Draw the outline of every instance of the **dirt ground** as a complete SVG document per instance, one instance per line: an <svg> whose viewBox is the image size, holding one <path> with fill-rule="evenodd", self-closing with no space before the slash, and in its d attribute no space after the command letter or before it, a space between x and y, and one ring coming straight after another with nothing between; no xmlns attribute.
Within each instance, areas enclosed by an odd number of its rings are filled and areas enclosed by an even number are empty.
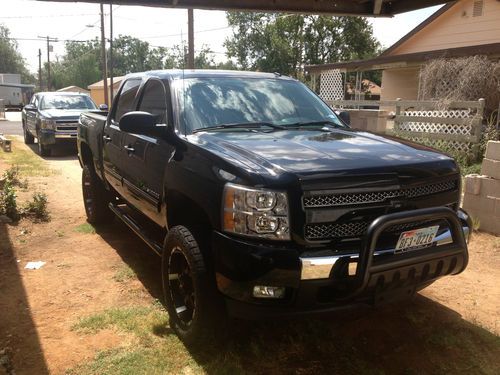
<svg viewBox="0 0 500 375"><path fill-rule="evenodd" d="M131 338L116 329L107 328L90 335L84 335L72 328L79 319L110 308L149 305L161 297L159 260L143 243L117 221L96 234L86 225L80 187L81 170L73 149L62 151L44 162L52 172L47 176L29 176L29 190L43 190L48 196L51 221L39 224L26 219L14 225L0 224L0 352L3 348L16 374L61 374L93 359L99 353L118 347ZM494 373L490 369L500 369L500 238L486 234L474 234L470 248L470 265L461 275L440 280L424 291L413 301L402 305L341 315L342 325L336 322L337 316L324 318L327 325L335 325L335 332L351 341L350 355L361 355L368 366L373 363L379 371L374 373L443 373L444 366L433 367L437 361L452 362L465 355L473 367L462 366L463 373ZM300 332L295 340L303 343L298 354L293 351L296 342L289 342L291 355L264 350L266 343L259 343L263 361L275 360L280 363L279 369L247 363L243 355L237 359L242 372L265 373L317 373L336 368L339 373L354 373L352 367L335 365L335 353L315 356L316 348L322 344L314 338L302 338L308 332ZM461 332L470 332L470 345L477 345L477 351L460 348L460 342L433 343L433 334L443 327L448 327L460 337ZM209 367L202 355L187 351L189 359L180 370L164 371L194 373L189 368L191 362L195 371L217 373L223 367ZM47 263L39 270L23 269L27 262L40 260ZM422 348L420 343L443 346L441 354ZM0 173L7 169L7 163L0 158ZM28 148L17 141L15 146L35 152L35 147ZM288 329L286 325L274 332L282 335ZM424 327L420 333L413 330L420 325ZM270 353L278 354L276 358L270 358ZM133 277L127 275L131 268ZM473 358L478 352L481 358ZM364 337L359 343L357 337ZM309 342L314 346L307 348Z"/></svg>

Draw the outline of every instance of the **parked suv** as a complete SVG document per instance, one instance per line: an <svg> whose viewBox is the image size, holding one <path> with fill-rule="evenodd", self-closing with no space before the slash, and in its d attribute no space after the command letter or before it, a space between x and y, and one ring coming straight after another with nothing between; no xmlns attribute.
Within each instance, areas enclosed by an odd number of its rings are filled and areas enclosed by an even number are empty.
<svg viewBox="0 0 500 375"><path fill-rule="evenodd" d="M24 106L22 113L22 122L25 144L33 144L36 137L38 141L38 147L40 155L45 156L50 156L52 148L59 142L69 140L75 142L77 135L77 128L79 116L83 112L97 109L96 105L88 95L79 93L41 92L34 95L28 105Z"/></svg>
<svg viewBox="0 0 500 375"><path fill-rule="evenodd" d="M276 74L195 70L191 71L156 71L129 75L123 82L110 112L89 112L81 114L78 135L79 156L82 167L83 200L89 223L107 223L115 214L161 257L164 295L172 327L183 340L190 342L211 331L225 314L245 318L256 318L330 311L361 304L376 304L412 295L441 277L461 273L468 263L467 241L471 227L470 217L460 208L460 171L451 157L419 144L351 129L313 92L296 80Z"/></svg>

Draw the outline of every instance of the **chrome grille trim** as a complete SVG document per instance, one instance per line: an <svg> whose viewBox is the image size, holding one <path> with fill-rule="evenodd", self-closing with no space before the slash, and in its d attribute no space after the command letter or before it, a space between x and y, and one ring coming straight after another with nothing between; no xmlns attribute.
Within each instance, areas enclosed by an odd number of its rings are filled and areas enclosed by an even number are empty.
<svg viewBox="0 0 500 375"><path fill-rule="evenodd" d="M305 236L307 240L320 240L338 238L351 238L362 237L365 233L370 223L367 221L350 221L352 222L340 223L312 224L306 225L305 230ZM421 222L416 222L394 225L386 229L386 232L399 232L416 228L427 223L420 221Z"/></svg>
<svg viewBox="0 0 500 375"><path fill-rule="evenodd" d="M327 207L344 206L361 204L380 203L392 198L412 198L430 195L454 190L458 188L458 180L455 179L446 181L402 189L373 192L347 193L313 194L303 197L304 208L312 208Z"/></svg>

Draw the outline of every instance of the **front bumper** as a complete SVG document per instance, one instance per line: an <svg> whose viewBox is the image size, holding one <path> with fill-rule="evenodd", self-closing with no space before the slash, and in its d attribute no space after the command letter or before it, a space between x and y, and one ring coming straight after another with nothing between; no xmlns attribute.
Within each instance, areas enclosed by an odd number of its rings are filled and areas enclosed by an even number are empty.
<svg viewBox="0 0 500 375"><path fill-rule="evenodd" d="M55 144L58 140L70 140L74 139L76 142L77 136L77 131L59 131L48 129L39 129L39 142L44 145L51 145Z"/></svg>
<svg viewBox="0 0 500 375"><path fill-rule="evenodd" d="M268 316L313 313L337 310L361 304L372 304L410 295L441 277L460 273L466 268L468 261L467 240L471 229L470 217L463 211L456 212L442 207L402 212L383 216L374 221L367 230L360 250L338 253L331 250L307 251L288 246L258 244L234 238L218 232L214 233L213 244L217 285L219 290L226 298L226 304L230 315L246 318L256 318ZM449 227L436 237L435 246L402 254L394 254L394 248L377 248L377 241L386 228L393 225L435 219L445 219ZM255 285L286 287L285 298L274 300L255 298L252 294Z"/></svg>

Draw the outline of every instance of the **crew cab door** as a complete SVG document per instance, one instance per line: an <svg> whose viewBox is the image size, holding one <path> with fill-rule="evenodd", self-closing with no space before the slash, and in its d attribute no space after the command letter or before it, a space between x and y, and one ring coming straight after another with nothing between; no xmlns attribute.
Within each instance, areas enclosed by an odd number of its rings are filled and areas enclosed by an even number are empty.
<svg viewBox="0 0 500 375"><path fill-rule="evenodd" d="M123 185L123 171L126 167L126 152L124 152L122 143L123 139L123 133L119 128L119 119L126 113L134 110L137 103L136 100L137 93L141 83L141 79L129 79L122 84L118 97L114 104L103 132L103 163L106 179L110 184L120 195L125 196L126 190Z"/></svg>
<svg viewBox="0 0 500 375"><path fill-rule="evenodd" d="M126 155L126 167L123 175L127 201L151 219L161 226L165 226L165 215L160 212L165 169L167 163L174 149L173 147L160 137L128 133L124 133L123 146ZM169 99L168 88L160 79L150 78L145 84L139 95L137 110L153 114L156 118L157 124L165 124L169 122L171 110Z"/></svg>

